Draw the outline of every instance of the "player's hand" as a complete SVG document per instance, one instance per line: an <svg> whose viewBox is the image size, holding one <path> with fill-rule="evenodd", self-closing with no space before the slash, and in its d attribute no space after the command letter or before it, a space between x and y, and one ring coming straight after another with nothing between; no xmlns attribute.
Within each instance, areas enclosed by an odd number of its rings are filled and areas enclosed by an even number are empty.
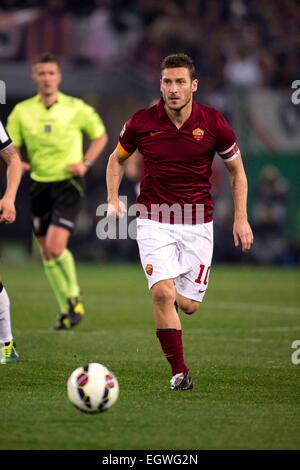
<svg viewBox="0 0 300 470"><path fill-rule="evenodd" d="M107 217L114 218L121 218L125 215L127 210L125 205L120 199L116 199L108 202L108 204Z"/></svg>
<svg viewBox="0 0 300 470"><path fill-rule="evenodd" d="M84 163L77 163L79 164L75 164L69 165L68 169L73 176L79 176L81 177L85 175L87 171L88 168L87 167Z"/></svg>
<svg viewBox="0 0 300 470"><path fill-rule="evenodd" d="M24 173L28 171L30 171L31 167L31 165L27 162L23 162L21 163L22 173Z"/></svg>
<svg viewBox="0 0 300 470"><path fill-rule="evenodd" d="M237 248L241 243L242 247L242 251L244 252L248 252L250 250L254 240L252 230L247 220L235 220L233 226L233 231L234 243Z"/></svg>
<svg viewBox="0 0 300 470"><path fill-rule="evenodd" d="M0 201L0 223L5 223L9 224L14 222L16 217L16 213L14 201L13 199L4 196Z"/></svg>

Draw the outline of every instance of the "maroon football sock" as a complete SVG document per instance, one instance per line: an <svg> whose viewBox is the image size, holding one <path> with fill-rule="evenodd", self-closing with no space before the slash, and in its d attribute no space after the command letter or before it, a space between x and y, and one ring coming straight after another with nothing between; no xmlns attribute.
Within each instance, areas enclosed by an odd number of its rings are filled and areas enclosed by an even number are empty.
<svg viewBox="0 0 300 470"><path fill-rule="evenodd" d="M182 334L182 330L170 329L158 329L156 334L160 342L163 351L167 359L171 366L172 370L172 375L183 372L186 372L188 369L185 364L183 355Z"/></svg>

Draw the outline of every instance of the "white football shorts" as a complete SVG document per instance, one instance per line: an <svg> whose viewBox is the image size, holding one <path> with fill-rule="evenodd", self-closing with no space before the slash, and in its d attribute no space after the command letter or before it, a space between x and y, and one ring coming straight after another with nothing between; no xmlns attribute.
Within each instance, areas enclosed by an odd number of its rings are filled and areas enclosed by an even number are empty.
<svg viewBox="0 0 300 470"><path fill-rule="evenodd" d="M173 279L177 293L196 301L201 302L207 289L213 250L213 222L194 225L168 224L162 223L148 219L141 219L137 218L137 238L142 266L148 281L149 289L159 281L167 279Z"/></svg>

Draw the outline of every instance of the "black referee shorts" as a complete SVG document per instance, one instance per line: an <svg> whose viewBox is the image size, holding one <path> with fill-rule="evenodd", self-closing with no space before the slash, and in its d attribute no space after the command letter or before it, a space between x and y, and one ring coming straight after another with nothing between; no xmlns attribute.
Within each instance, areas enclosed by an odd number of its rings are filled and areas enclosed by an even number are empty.
<svg viewBox="0 0 300 470"><path fill-rule="evenodd" d="M54 225L62 227L72 232L74 228L76 219L78 215L84 193L83 179L79 177L74 178L58 182L44 183L31 180L30 191L30 197L33 220L33 230L36 236L45 236L50 225Z"/></svg>

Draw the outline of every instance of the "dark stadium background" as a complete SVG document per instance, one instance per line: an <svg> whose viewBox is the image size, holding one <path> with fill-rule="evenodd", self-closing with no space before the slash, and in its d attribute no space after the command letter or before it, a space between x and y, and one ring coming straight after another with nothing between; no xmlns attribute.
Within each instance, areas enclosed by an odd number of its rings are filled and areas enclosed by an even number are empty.
<svg viewBox="0 0 300 470"><path fill-rule="evenodd" d="M1 115L4 122L15 103L36 93L30 79L30 63L41 53L47 51L54 53L61 59L63 70L62 91L84 99L95 106L105 121L110 139L104 154L87 175L87 196L72 245L78 258L88 261L97 260L137 260L135 241L105 242L97 240L95 228L98 219L95 214L97 205L106 201L105 170L108 156L117 142L119 132L127 118L136 110L147 105L159 95L159 63L167 53L183 51L194 57L200 83L196 98L207 104L218 108L228 119L237 133L249 179L249 214L255 233L256 243L251 254L242 257L232 244L231 227L232 223L231 200L226 171L216 156L214 167L213 192L216 203L215 214L215 261L229 262L244 261L254 263L286 266L299 264L300 225L300 151L300 106L291 102L292 82L300 77L299 3L295 0L270 2L233 0L190 0L185 2L173 0L158 2L151 0L99 0L75 1L59 0L35 1L2 0L0 7L0 79L6 83L6 103L1 106ZM9 245L8 257L20 254L32 252L32 242L28 198L28 179L24 176L17 200L18 220L12 227L0 227L2 249ZM135 195L133 182L125 178L121 192L134 201Z"/></svg>
<svg viewBox="0 0 300 470"><path fill-rule="evenodd" d="M11 301L13 331L20 357L20 363L0 366L0 413L2 426L0 449L37 450L43 449L96 450L93 455L100 460L101 450L134 449L299 449L300 353L292 346L300 337L299 315L300 181L300 105L295 87L300 79L300 5L298 0L163 0L0 0L0 85L6 84L6 103L0 104L0 115L4 123L15 103L34 95L30 64L41 52L52 52L61 59L63 70L62 92L85 99L98 110L106 124L110 140L104 153L87 174L87 195L72 242L72 250L79 261L78 272L87 314L76 330L60 334L51 330L57 313L55 300L43 273L39 254L32 237L28 196L28 176L24 177L17 198L17 221L12 226L0 225L0 272ZM199 78L198 100L217 108L227 117L237 134L249 181L249 214L255 237L254 249L246 255L234 248L232 236L232 205L227 173L222 161L216 156L213 179L213 193L215 201L215 252L208 292L198 314L192 317L180 314L183 327L185 353L193 375L193 393L175 394L169 390L169 368L159 349L151 313L151 300L139 262L136 242L131 240L100 241L96 236L96 207L106 199L105 176L106 163L126 119L138 108L147 106L159 96L159 63L164 56L174 52L186 52L194 58ZM120 398L110 411L96 416L88 416L74 409L66 395L66 380L74 369L89 362L103 362L116 376L120 384ZM122 184L121 193L134 202L136 184L127 177ZM5 455L10 464L19 453L11 452Z"/></svg>

